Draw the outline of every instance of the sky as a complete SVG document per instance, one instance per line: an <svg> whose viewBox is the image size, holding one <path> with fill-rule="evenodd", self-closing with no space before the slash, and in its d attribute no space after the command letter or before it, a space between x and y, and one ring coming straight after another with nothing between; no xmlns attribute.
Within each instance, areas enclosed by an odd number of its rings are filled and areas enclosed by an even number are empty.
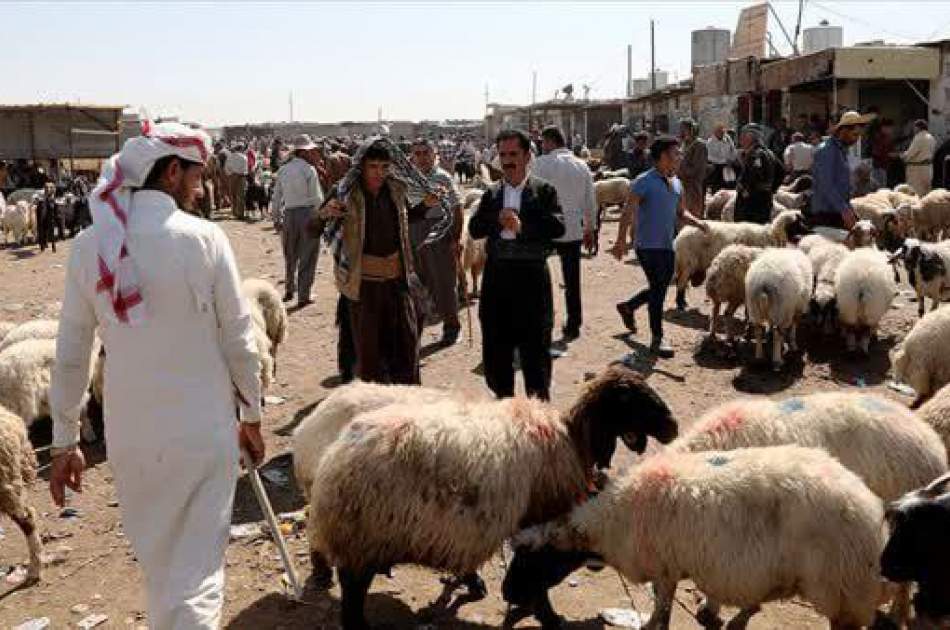
<svg viewBox="0 0 950 630"><path fill-rule="evenodd" d="M152 116L174 115L210 126L234 123L290 120L291 93L294 121L375 120L381 107L383 119L481 118L485 113L486 91L491 102L522 104L532 101L532 73L537 72L537 100L550 99L558 88L573 82L578 97L587 83L591 98L623 97L626 74L626 45L633 44L633 77L646 76L650 66L649 19L655 20L657 67L670 72L670 80L689 77L691 30L714 26L734 30L740 9L752 3L723 0L601 1L443 2L134 2L3 2L2 19L8 43L0 57L0 104L71 102L129 105ZM876 39L902 44L950 37L950 1L804 0L803 29L824 20L843 27L845 44ZM793 31L800 4L797 0L772 2L787 28ZM773 19L769 24L780 52L790 51Z"/></svg>

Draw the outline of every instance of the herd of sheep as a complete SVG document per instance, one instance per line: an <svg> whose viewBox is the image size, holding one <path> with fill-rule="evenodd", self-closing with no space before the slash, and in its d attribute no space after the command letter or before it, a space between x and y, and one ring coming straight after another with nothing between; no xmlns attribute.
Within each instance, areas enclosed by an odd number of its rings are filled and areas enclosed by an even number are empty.
<svg viewBox="0 0 950 630"><path fill-rule="evenodd" d="M914 411L876 394L836 392L791 397L738 399L711 409L682 432L668 406L637 372L615 364L590 381L566 413L536 399L485 400L434 388L353 383L336 389L298 425L293 443L295 479L309 506L307 528L315 586L327 587L336 575L340 585L342 625L347 630L365 629L365 599L374 576L401 562L452 572L475 597L486 594L477 570L509 541L514 549L501 592L512 607L508 621L534 614L547 630L562 626L547 593L578 567L609 564L634 583L652 583L656 598L648 630L668 629L678 581L689 578L706 597L697 619L706 628L722 628L722 606L739 608L728 628L743 629L765 602L798 596L840 630L916 620L936 629L950 596L950 563L946 557L919 551L940 542L950 522L948 451L950 447L950 363L940 353L950 342L950 308L937 308L922 316L892 354L893 373L917 391ZM862 219L843 241L807 232L806 216L797 208L782 207L765 226L710 220L708 232L686 228L675 238L677 301L685 306L686 288L704 284L713 307L709 333L715 338L725 309L726 339L734 341L733 314L743 305L761 359L766 328L771 332L773 365L782 365L785 345L796 348L796 328L806 318L865 353L896 292L899 261L919 295L940 304L940 285L950 268L950 246L926 241L950 235L950 225L933 220L933 204L899 191L875 196L881 208L876 220L854 205ZM39 580L42 559L37 517L26 496L37 462L26 429L48 414L58 323L53 320L37 320L16 326L0 323L0 510L15 520L30 544L29 580ZM261 379L266 391L276 375L278 348L288 337L288 315L274 286L249 278L243 285L261 358ZM90 364L89 405L101 405L108 392L107 356L98 343ZM634 453L645 454L649 438L666 445L616 478L608 473L619 440ZM465 237L461 275L476 285L484 260L484 245ZM805 192L795 183L779 203L797 204ZM83 439L97 439L87 412L84 416ZM462 200L468 216L481 193L473 191Z"/></svg>

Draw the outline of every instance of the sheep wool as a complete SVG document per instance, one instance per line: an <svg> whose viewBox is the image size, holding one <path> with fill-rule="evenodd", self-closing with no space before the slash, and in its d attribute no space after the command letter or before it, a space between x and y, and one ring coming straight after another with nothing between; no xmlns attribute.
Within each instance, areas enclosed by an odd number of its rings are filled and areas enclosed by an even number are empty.
<svg viewBox="0 0 950 630"><path fill-rule="evenodd" d="M709 334L715 340L720 314L720 306L726 304L725 314L727 318L726 327L727 341L731 343L734 337L732 319L737 308L745 304L745 277L753 261L762 253L763 249L736 244L728 246L714 258L710 266L706 283L706 293L712 304Z"/></svg>
<svg viewBox="0 0 950 630"><path fill-rule="evenodd" d="M268 357L263 356L262 340L258 340L258 349L262 354L262 362L270 359L269 366L271 373L270 379L276 372L278 346L286 341L289 324L289 318L281 297L277 290L266 280L255 278L248 278L243 281L241 287L242 293L250 305L256 328L261 327L267 338L269 347Z"/></svg>
<svg viewBox="0 0 950 630"><path fill-rule="evenodd" d="M8 332L0 342L0 352L15 344L28 339L55 339L58 333L59 323L55 320L40 319L26 322L17 326Z"/></svg>
<svg viewBox="0 0 950 630"><path fill-rule="evenodd" d="M478 295L479 278L487 262L486 239L473 239L469 232L469 224L473 211L469 206L464 212L462 232L463 236L461 258L461 264L458 268L458 275L459 283L462 288L463 296L469 297L467 274L471 276L472 286L472 295Z"/></svg>
<svg viewBox="0 0 950 630"><path fill-rule="evenodd" d="M7 334L17 327L16 323L0 321L0 343L4 340Z"/></svg>
<svg viewBox="0 0 950 630"><path fill-rule="evenodd" d="M772 363L777 367L782 365L782 351L783 337L787 332L790 348L797 351L796 331L799 320L807 311L814 282L810 260L797 249L768 249L752 263L746 276L746 311L750 321L755 327L757 360L763 358L762 336L766 326L771 328L773 339Z"/></svg>
<svg viewBox="0 0 950 630"><path fill-rule="evenodd" d="M777 402L763 397L735 400L708 411L686 432L671 445L669 449L677 452L728 451L750 447L794 445L824 449L863 480L866 485L885 502L894 500L906 493L927 483L947 471L947 454L941 439L934 430L902 405L877 395L831 392L788 398Z"/></svg>
<svg viewBox="0 0 950 630"><path fill-rule="evenodd" d="M36 458L22 419L0 406L0 514L6 514L17 524L27 539L30 556L30 563L27 575L27 581L35 581L40 578L42 545L37 527L37 515L33 507L28 504L26 489L36 478Z"/></svg>
<svg viewBox="0 0 950 630"><path fill-rule="evenodd" d="M630 180L624 177L614 177L594 182L594 187L596 202L599 209L605 206L616 205L623 206L626 202L628 193L630 189Z"/></svg>
<svg viewBox="0 0 950 630"><path fill-rule="evenodd" d="M940 436L949 454L950 452L950 386L944 386L928 401L917 410L917 416L934 429Z"/></svg>
<svg viewBox="0 0 950 630"><path fill-rule="evenodd" d="M890 308L897 289L892 270L885 255L875 249L863 248L849 252L841 261L834 276L834 289L840 323L846 332L847 346L849 351L853 351L855 346L855 336L860 334L860 345L864 354L868 354L871 336L875 336L879 323Z"/></svg>
<svg viewBox="0 0 950 630"><path fill-rule="evenodd" d="M891 366L895 380L908 384L916 391L917 398L913 405L914 409L919 406L938 390L950 382L950 358L945 353L950 344L950 308L940 308L926 314L916 322L911 330L897 347L891 352Z"/></svg>
<svg viewBox="0 0 950 630"><path fill-rule="evenodd" d="M562 551L583 550L595 552L634 583L653 582L658 602L647 628L667 629L677 582L679 578L691 578L712 602L740 607L750 616L762 602L799 596L830 620L832 628L865 627L871 622L883 590L879 578L879 556L884 545L883 508L880 500L855 475L822 450L792 446L695 453L665 453L631 469L622 479L573 511L567 522L544 526L529 538L534 546L547 541Z"/></svg>

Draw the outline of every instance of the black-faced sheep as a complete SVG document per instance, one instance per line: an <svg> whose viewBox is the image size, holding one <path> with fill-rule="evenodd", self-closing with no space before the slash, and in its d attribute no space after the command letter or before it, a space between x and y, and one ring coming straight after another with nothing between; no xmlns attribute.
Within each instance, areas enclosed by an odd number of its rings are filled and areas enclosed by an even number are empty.
<svg viewBox="0 0 950 630"><path fill-rule="evenodd" d="M797 351L797 327L801 317L807 313L814 283L811 263L803 253L795 249L767 249L751 264L745 279L746 301L746 313L755 330L755 359L764 359L763 335L767 326L772 333L772 366L777 369L783 365L783 341L787 337L791 351Z"/></svg>
<svg viewBox="0 0 950 630"><path fill-rule="evenodd" d="M917 321L911 330L901 342L891 353L891 366L895 380L908 384L915 390L917 397L911 408L917 408L939 389L950 382L950 360L943 354L950 345L950 309L942 308L929 312Z"/></svg>
<svg viewBox="0 0 950 630"><path fill-rule="evenodd" d="M677 288L676 301L678 308L685 308L687 284L691 283L696 288L704 282L706 273L714 258L728 245L737 244L759 247L777 246L784 247L790 240L806 231L805 221L802 212L795 210L788 210L780 214L769 224L761 225L750 223L734 223L707 221L709 229L705 232L690 226L683 228L674 240L675 262L674 280Z"/></svg>
<svg viewBox="0 0 950 630"><path fill-rule="evenodd" d="M919 587L914 599L917 625L913 627L922 630L938 630L950 624L950 537L946 536L950 528L950 475L945 475L918 491L912 492L889 506L886 515L891 532L881 558L881 572L885 578L898 582L916 582Z"/></svg>
<svg viewBox="0 0 950 630"><path fill-rule="evenodd" d="M40 580L41 566L41 543L37 525L37 514L27 501L26 486L36 480L36 460L32 446L29 441L24 423L19 417L0 406L0 514L6 514L17 524L27 539L30 556L30 562L26 578L29 583Z"/></svg>
<svg viewBox="0 0 950 630"><path fill-rule="evenodd" d="M925 311L925 296L931 299L931 310L938 309L944 290L950 289L950 240L933 243L926 243L919 240L909 238L904 241L891 258L891 262L902 260L909 276L909 282L916 292L918 304L918 315L922 317Z"/></svg>
<svg viewBox="0 0 950 630"><path fill-rule="evenodd" d="M451 399L428 404L395 404L358 415L343 428L331 427L338 437L327 446L311 478L309 535L312 547L337 568L342 590L342 617L344 629L365 628L364 599L376 571L397 563L413 563L454 572L458 575L472 575L514 532L567 513L575 502L587 494L595 467L608 467L619 437L631 448L641 453L651 435L666 443L676 436L676 425L668 408L638 373L616 365L588 385L576 404L563 416L541 401L520 399L472 403Z"/></svg>
<svg viewBox="0 0 950 630"><path fill-rule="evenodd" d="M872 620L884 590L879 575L879 557L884 541L882 502L854 475L823 450L788 446L705 453L664 453L632 469L622 478L566 516L516 536L516 553L502 587L507 602L532 610L546 630L560 627L560 620L551 607L546 592L588 559L601 558L634 583L653 582L656 602L647 630L668 630L678 579L690 579L715 602L742 608L738 621L729 628L742 628L762 603L798 595L831 621L832 630L865 628Z"/></svg>

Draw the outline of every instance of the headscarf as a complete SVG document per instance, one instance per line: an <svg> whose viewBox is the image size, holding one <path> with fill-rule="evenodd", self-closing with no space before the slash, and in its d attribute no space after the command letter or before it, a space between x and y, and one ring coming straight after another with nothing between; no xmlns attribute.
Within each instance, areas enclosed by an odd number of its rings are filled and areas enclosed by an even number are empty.
<svg viewBox="0 0 950 630"><path fill-rule="evenodd" d="M110 157L103 166L99 181L88 199L97 239L97 257L99 278L96 290L108 299L116 322L128 325L140 325L147 317L135 266L134 255L127 247L127 233L132 193L143 185L156 161L171 154L189 162L205 163L211 152L211 141L206 133L177 123L152 124L147 120L142 126L142 135L126 141L121 151Z"/></svg>

